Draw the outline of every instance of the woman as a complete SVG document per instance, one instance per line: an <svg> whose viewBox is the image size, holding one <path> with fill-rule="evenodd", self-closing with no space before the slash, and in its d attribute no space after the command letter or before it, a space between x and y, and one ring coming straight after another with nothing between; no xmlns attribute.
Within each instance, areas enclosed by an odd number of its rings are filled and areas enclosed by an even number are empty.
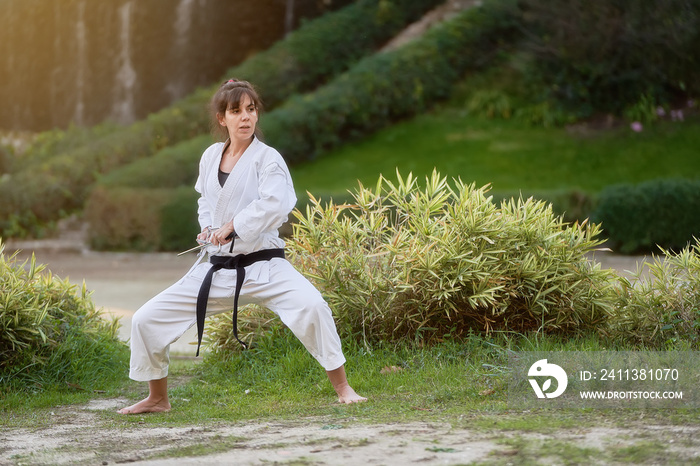
<svg viewBox="0 0 700 466"><path fill-rule="evenodd" d="M292 181L284 160L277 151L261 142L256 135L257 125L261 103L257 93L250 83L232 79L222 84L211 100L213 123L227 135L227 142L213 144L204 153L200 162L198 179L195 188L200 194L198 212L202 231L196 239L205 245L210 258L209 263L198 263L178 282L152 299L137 311L132 319L130 378L139 381L149 381L149 394L147 398L118 412L125 414L168 411L171 407L168 400L167 383L170 344L177 340L192 325L197 324L200 343L205 316L226 311L234 307L234 321L240 293L240 304L255 303L266 307L276 313L325 369L341 403L366 401L348 385L344 369L345 360L330 309L318 291L283 256L284 241L278 236L278 229L287 219L296 202Z"/></svg>

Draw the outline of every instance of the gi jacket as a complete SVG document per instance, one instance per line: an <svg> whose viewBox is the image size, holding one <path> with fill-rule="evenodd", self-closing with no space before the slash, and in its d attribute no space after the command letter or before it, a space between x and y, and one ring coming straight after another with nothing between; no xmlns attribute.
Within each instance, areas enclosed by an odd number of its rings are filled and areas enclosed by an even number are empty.
<svg viewBox="0 0 700 466"><path fill-rule="evenodd" d="M208 226L219 227L232 219L236 236L233 252L229 254L229 244L222 247L209 246L207 252L211 255L229 255L246 254L263 249L284 248L284 241L279 236L278 230L287 220L297 201L289 171L282 157L276 150L255 138L235 165L223 187L218 182L218 172L225 143L215 143L205 150L200 161L198 178L194 189L201 195L198 201L198 218L202 229Z"/></svg>

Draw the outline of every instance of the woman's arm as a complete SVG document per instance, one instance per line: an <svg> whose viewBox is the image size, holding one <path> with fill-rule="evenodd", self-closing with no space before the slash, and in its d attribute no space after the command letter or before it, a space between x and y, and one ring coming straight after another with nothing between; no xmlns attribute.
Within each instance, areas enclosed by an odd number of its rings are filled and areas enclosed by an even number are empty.
<svg viewBox="0 0 700 466"><path fill-rule="evenodd" d="M286 168L276 163L272 163L261 173L258 189L259 198L252 202L237 214L231 222L231 231L235 231L238 236L245 241L253 241L264 232L277 229L283 225L296 203L296 198L291 179Z"/></svg>
<svg viewBox="0 0 700 466"><path fill-rule="evenodd" d="M211 213L209 209L208 204L205 198L205 185L207 161L207 152L205 152L200 160L198 177L194 188L200 195L198 202L198 219L202 232L213 224Z"/></svg>

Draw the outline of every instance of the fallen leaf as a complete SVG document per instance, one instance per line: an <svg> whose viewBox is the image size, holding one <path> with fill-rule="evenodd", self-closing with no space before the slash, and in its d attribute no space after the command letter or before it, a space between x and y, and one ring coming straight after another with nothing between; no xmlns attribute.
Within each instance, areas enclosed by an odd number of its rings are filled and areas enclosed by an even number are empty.
<svg viewBox="0 0 700 466"><path fill-rule="evenodd" d="M479 392L480 397L481 396L489 396L494 394L495 392L495 390L491 389L486 389Z"/></svg>
<svg viewBox="0 0 700 466"><path fill-rule="evenodd" d="M380 374L384 375L385 374L398 372L403 371L403 368L395 366L386 366L380 370Z"/></svg>

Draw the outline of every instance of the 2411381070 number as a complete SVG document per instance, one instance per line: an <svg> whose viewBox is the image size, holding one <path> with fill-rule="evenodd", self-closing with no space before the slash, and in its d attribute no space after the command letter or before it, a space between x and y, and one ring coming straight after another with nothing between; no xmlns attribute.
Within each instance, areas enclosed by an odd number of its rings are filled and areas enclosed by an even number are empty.
<svg viewBox="0 0 700 466"><path fill-rule="evenodd" d="M678 380L679 374L677 369L666 368L648 369L638 369L613 369L612 370L604 369L600 370L600 376L597 380L613 380L634 381L671 380L675 381Z"/></svg>

